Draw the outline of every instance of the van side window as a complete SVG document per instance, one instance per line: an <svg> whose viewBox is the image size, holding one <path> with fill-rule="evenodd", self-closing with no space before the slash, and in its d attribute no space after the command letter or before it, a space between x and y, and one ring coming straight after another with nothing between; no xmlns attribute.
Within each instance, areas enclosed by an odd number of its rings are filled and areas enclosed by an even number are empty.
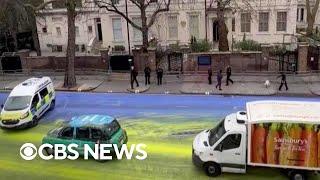
<svg viewBox="0 0 320 180"><path fill-rule="evenodd" d="M36 107L39 102L39 97L37 93L33 98L32 100L31 107L32 108L36 108Z"/></svg>
<svg viewBox="0 0 320 180"><path fill-rule="evenodd" d="M241 134L232 134L228 135L222 142L219 143L222 144L222 150L226 150L239 148L240 147L241 139Z"/></svg>
<svg viewBox="0 0 320 180"><path fill-rule="evenodd" d="M89 128L87 127L78 127L80 128L76 128L76 139L89 139Z"/></svg>
<svg viewBox="0 0 320 180"><path fill-rule="evenodd" d="M39 92L41 99L43 99L47 94L48 96L48 92L47 88L45 88Z"/></svg>
<svg viewBox="0 0 320 180"><path fill-rule="evenodd" d="M68 127L64 128L60 134L60 137L65 138L72 138L73 136L73 132L74 128L72 127Z"/></svg>

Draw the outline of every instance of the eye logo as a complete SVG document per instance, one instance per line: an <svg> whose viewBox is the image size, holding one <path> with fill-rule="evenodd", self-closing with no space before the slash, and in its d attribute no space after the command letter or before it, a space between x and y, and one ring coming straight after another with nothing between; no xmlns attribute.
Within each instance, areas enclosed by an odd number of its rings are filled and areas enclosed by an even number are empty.
<svg viewBox="0 0 320 180"><path fill-rule="evenodd" d="M20 156L25 160L32 160L36 157L37 153L37 148L31 143L26 143L22 145L20 149Z"/></svg>

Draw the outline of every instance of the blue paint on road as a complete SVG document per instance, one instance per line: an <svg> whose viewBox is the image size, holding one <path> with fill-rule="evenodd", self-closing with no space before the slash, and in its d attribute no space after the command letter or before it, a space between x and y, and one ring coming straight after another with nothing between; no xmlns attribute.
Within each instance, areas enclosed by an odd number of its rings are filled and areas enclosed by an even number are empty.
<svg viewBox="0 0 320 180"><path fill-rule="evenodd" d="M136 94L118 94L96 93L80 93L58 92L56 95L56 108L51 112L47 113L42 122L60 119L70 120L74 116L90 114L98 114L109 115L118 118L119 120L124 119L159 117L170 116L180 116L184 118L221 118L230 113L241 110L244 110L246 102L260 100L282 100L305 101L320 101L320 97L310 97L306 98L294 97L283 97L261 96L206 96L184 95L158 95ZM8 93L0 93L0 103L4 103Z"/></svg>

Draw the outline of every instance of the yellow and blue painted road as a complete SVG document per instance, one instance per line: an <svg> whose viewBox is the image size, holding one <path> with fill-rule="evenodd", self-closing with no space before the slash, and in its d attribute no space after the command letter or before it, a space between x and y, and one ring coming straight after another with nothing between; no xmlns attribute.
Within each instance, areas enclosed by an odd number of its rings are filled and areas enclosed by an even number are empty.
<svg viewBox="0 0 320 180"><path fill-rule="evenodd" d="M207 96L185 95L160 95L126 94L82 93L70 93L58 92L56 98L56 108L44 116L37 127L18 131L8 131L0 130L0 179L106 179L208 179L203 171L193 166L191 159L191 144L195 134L204 129L212 128L217 121L230 113L245 109L245 103L249 101L264 100L320 101L318 97L305 98L301 97L244 96ZM71 117L86 114L103 114L113 116L119 119L121 125L127 130L129 138L128 144L143 143L147 145L148 159L143 161L135 160L116 160L100 163L93 160L87 160L79 159L74 161L68 160L53 160L47 161L37 158L31 161L24 161L19 154L20 146L24 143L29 142L39 145L44 135L62 120L70 120ZM246 175L232 174L225 174L217 179L235 180L250 179L287 179L276 169L250 169ZM0 103L4 103L8 93L0 93ZM314 176L310 179L320 179Z"/></svg>

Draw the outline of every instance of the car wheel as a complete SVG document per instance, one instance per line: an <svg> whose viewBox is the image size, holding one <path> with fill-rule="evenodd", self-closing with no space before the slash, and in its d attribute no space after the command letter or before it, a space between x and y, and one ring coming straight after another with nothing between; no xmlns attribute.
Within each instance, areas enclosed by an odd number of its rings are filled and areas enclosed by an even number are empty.
<svg viewBox="0 0 320 180"><path fill-rule="evenodd" d="M219 176L221 173L221 169L219 165L215 163L211 162L207 163L204 166L205 171L208 176L213 177Z"/></svg>
<svg viewBox="0 0 320 180"><path fill-rule="evenodd" d="M295 172L292 172L290 176L290 180L307 180L307 177L305 173L297 171L293 171Z"/></svg>
<svg viewBox="0 0 320 180"><path fill-rule="evenodd" d="M49 111L50 109L50 111L54 109L55 107L55 99L53 99L50 105Z"/></svg>
<svg viewBox="0 0 320 180"><path fill-rule="evenodd" d="M53 155L54 153L54 149L52 148L47 147L45 148L44 149L45 153L48 155Z"/></svg>

